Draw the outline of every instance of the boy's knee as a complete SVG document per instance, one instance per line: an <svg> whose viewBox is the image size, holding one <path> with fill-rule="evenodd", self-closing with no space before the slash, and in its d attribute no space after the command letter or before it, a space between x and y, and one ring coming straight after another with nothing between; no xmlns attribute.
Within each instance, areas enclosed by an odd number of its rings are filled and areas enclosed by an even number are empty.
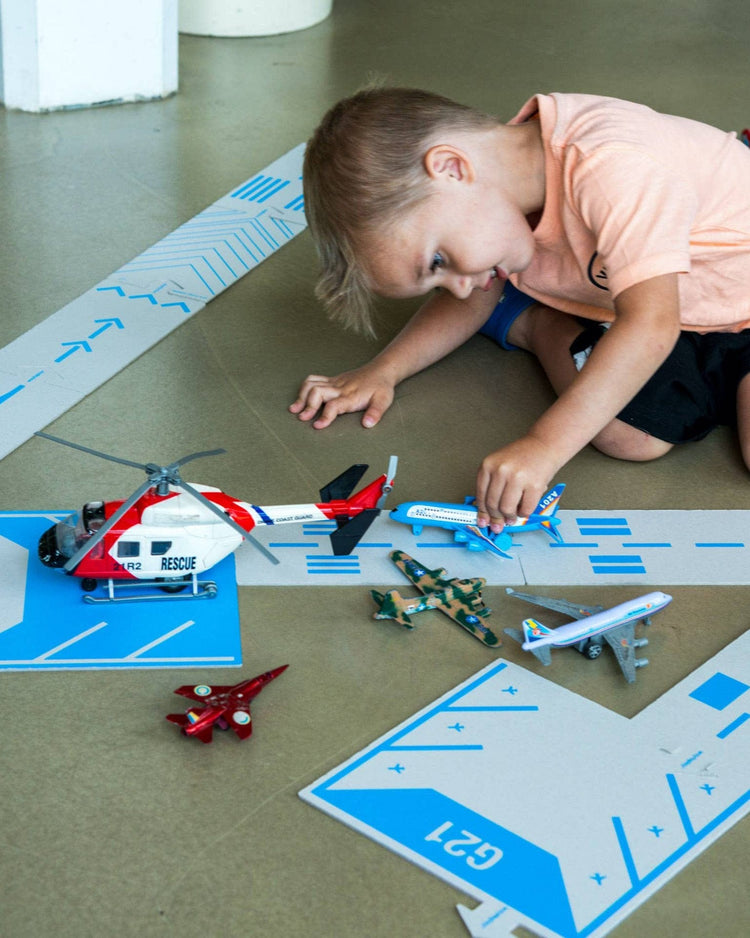
<svg viewBox="0 0 750 938"><path fill-rule="evenodd" d="M603 453L614 458L632 461L648 461L656 459L664 455L671 450L673 444L661 440L616 418L592 440L592 444Z"/></svg>

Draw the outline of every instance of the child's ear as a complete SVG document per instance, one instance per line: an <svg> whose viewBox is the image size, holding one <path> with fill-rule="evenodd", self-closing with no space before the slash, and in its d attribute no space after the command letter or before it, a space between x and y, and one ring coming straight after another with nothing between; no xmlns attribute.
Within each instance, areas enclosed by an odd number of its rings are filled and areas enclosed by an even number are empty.
<svg viewBox="0 0 750 938"><path fill-rule="evenodd" d="M431 179L453 179L459 181L473 182L475 177L474 167L469 157L464 151L450 144L437 144L430 148L424 156L424 168Z"/></svg>

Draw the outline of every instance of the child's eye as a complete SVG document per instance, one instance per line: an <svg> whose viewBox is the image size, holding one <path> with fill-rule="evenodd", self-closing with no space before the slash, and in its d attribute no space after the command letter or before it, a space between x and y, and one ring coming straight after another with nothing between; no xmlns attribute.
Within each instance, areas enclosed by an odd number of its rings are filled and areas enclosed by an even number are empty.
<svg viewBox="0 0 750 938"><path fill-rule="evenodd" d="M442 255L437 251L433 256L432 261L429 268L431 273L435 273L439 269L443 268L445 265L445 261Z"/></svg>

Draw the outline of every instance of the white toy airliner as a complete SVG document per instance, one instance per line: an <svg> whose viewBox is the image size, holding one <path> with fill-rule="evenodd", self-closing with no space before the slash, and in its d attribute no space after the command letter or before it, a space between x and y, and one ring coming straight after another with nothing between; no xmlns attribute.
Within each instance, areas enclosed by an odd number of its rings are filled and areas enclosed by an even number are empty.
<svg viewBox="0 0 750 938"><path fill-rule="evenodd" d="M670 595L657 591L643 595L607 609L601 606L583 606L564 600L524 593L507 588L507 593L528 602L567 614L575 620L553 630L532 618L523 621L523 635L516 629L504 628L505 633L520 643L524 650L531 651L544 666L551 664L551 647L574 646L589 659L600 656L604 640L611 646L627 681L635 682L636 670L649 664L647 658L635 658L635 650L648 644L646 638L634 639L635 626L639 620L649 625L651 616L664 608L673 599Z"/></svg>

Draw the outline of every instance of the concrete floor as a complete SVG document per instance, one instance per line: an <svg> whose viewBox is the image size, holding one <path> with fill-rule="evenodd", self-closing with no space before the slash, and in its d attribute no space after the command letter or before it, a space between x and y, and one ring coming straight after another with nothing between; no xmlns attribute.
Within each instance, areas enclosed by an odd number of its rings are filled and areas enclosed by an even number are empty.
<svg viewBox="0 0 750 938"><path fill-rule="evenodd" d="M487 649L437 615L413 635L371 623L371 598L358 588L241 588L239 592L245 676L288 662L291 669L255 704L255 737L243 745L223 736L209 748L181 737L165 720L177 685L208 678L204 670L13 674L0 675L0 933L4 938L245 935L292 938L459 938L466 933L453 907L465 896L298 800L297 791L492 660ZM746 81L742 80L750 15L742 1L550 3L424 0L337 0L331 19L298 34L258 39L180 38L180 94L166 101L37 116L0 110L2 346L23 333L308 136L325 108L376 73L395 83L420 85L509 117L533 91L582 91L616 95L736 130L750 123ZM427 496L455 501L469 491L481 456L522 431L551 398L533 362L521 354L504 354L480 337L401 388L396 405L378 428L363 432L355 415L318 434L285 411L307 372L334 373L370 358L378 344L340 333L326 322L312 295L316 267L311 240L303 234L46 429L53 433L134 460L168 462L178 454L224 445L230 455L202 465L202 480L261 505L297 501L351 462L367 462L379 472L390 453L399 453L398 501ZM632 716L747 628L746 588L673 587L674 602L652 631L652 664L628 687L608 661L591 664L573 656L544 675L625 715ZM585 450L565 468L566 508L750 508L747 477L731 432L721 431L652 465L627 465ZM743 936L749 932L746 819L612 932L621 938L661 934ZM0 509L36 509L128 495L136 483L130 470L31 440L0 462ZM404 323L415 304L390 302L380 305L380 345ZM486 591L497 622L517 624L517 611L499 587ZM570 588L583 601L617 602L632 590ZM521 662L521 651L505 644L502 655Z"/></svg>

